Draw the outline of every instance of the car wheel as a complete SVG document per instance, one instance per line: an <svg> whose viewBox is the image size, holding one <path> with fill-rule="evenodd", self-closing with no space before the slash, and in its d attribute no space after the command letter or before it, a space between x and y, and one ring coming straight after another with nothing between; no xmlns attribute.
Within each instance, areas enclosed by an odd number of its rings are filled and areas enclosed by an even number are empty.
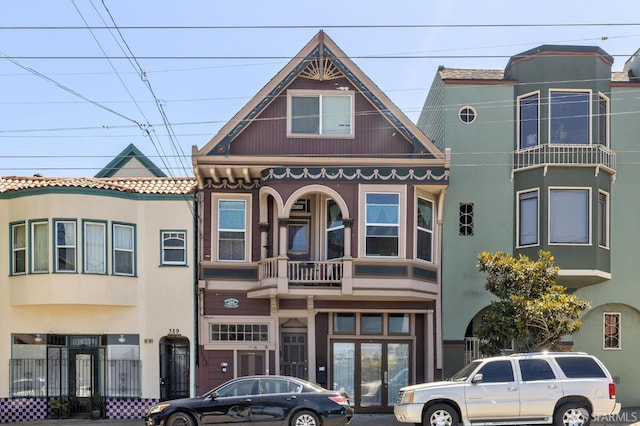
<svg viewBox="0 0 640 426"><path fill-rule="evenodd" d="M455 409L451 406L447 404L435 404L426 410L423 416L423 426L458 426L459 418Z"/></svg>
<svg viewBox="0 0 640 426"><path fill-rule="evenodd" d="M167 426L194 426L193 419L188 414L182 413L173 413L168 419L166 423Z"/></svg>
<svg viewBox="0 0 640 426"><path fill-rule="evenodd" d="M317 416L313 413L309 411L303 411L296 413L293 417L291 421L291 426L321 426L320 422Z"/></svg>
<svg viewBox="0 0 640 426"><path fill-rule="evenodd" d="M588 408L586 408L583 404L577 403L567 403L559 407L555 413L554 418L554 426L589 426L591 419L591 414Z"/></svg>

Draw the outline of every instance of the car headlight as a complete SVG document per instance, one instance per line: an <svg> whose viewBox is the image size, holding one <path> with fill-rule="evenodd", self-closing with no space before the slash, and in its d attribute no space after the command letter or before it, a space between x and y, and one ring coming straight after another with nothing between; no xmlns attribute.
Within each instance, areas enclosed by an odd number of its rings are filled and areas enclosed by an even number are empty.
<svg viewBox="0 0 640 426"><path fill-rule="evenodd" d="M401 402L405 404L409 404L413 403L414 397L414 391L405 391L403 395L402 400Z"/></svg>
<svg viewBox="0 0 640 426"><path fill-rule="evenodd" d="M150 407L148 411L148 415L155 414L159 413L166 409L166 408L170 406L170 404L168 403L160 403L162 404L157 404Z"/></svg>

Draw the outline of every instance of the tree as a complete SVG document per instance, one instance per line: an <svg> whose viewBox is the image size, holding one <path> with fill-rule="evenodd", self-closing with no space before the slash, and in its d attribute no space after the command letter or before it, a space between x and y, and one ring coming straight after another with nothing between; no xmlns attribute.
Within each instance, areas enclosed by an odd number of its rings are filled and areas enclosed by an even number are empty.
<svg viewBox="0 0 640 426"><path fill-rule="evenodd" d="M567 294L564 286L556 284L559 268L554 265L554 258L548 251L538 251L538 260L534 261L521 254L516 259L507 253L499 252L492 254L483 251L478 257L479 269L487 274L485 288L499 299L490 304L476 335L482 340L481 351L486 354L493 355L513 346L514 352L526 352L548 350L557 350L562 337L577 333L582 324L579 318L582 312L590 307L589 302L579 300L577 296Z"/></svg>

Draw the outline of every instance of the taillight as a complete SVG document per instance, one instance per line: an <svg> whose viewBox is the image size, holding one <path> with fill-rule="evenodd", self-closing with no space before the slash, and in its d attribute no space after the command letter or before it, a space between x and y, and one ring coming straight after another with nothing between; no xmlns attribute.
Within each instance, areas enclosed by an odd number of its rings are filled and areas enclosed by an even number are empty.
<svg viewBox="0 0 640 426"><path fill-rule="evenodd" d="M347 397L343 396L331 396L328 398L335 402L342 405L349 405L349 401Z"/></svg>
<svg viewBox="0 0 640 426"><path fill-rule="evenodd" d="M609 395L610 399L615 399L616 397L616 390L615 383L610 383L609 386Z"/></svg>

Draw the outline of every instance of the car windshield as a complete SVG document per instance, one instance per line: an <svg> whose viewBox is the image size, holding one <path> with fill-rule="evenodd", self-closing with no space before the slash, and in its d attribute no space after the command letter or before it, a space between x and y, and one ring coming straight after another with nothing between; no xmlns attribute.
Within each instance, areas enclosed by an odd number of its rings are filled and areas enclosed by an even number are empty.
<svg viewBox="0 0 640 426"><path fill-rule="evenodd" d="M473 361L467 365L451 377L449 380L454 381L465 381L473 371L475 371L479 365L480 365L481 361Z"/></svg>

